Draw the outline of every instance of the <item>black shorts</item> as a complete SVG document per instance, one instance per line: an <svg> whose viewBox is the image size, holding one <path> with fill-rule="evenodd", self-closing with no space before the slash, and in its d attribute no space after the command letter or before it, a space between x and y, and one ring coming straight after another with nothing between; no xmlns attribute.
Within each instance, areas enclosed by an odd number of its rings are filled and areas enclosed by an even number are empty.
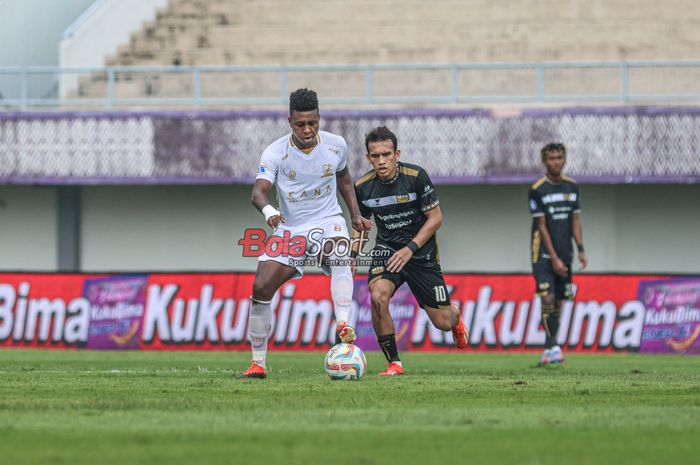
<svg viewBox="0 0 700 465"><path fill-rule="evenodd" d="M394 293L406 281L421 308L449 308L451 303L439 262L434 258L429 259L413 257L398 274L386 271L386 263L389 257L382 257L374 256L369 271L368 281L370 285L380 279L387 279L393 282L395 286Z"/></svg>
<svg viewBox="0 0 700 465"><path fill-rule="evenodd" d="M573 300L574 296L574 292L572 282L571 263L565 263L568 270L567 276L563 277L554 273L550 258L541 258L533 264L533 275L536 282L536 294L542 297L553 293L557 301L568 300Z"/></svg>

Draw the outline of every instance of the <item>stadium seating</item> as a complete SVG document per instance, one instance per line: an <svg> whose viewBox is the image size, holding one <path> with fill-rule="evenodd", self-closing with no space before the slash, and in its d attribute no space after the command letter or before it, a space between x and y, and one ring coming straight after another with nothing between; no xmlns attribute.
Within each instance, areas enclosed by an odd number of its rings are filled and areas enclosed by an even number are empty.
<svg viewBox="0 0 700 465"><path fill-rule="evenodd" d="M171 0L167 8L159 12L156 19L132 34L130 41L104 60L107 66L200 65L435 63L656 60L696 58L700 42L700 12L694 0L678 0L672 10L656 0L638 0L631 6L627 2L546 0L518 4L510 2L444 0L439 2L374 0L313 0L304 2L231 0ZM458 84L461 95L518 95L531 92L535 85L532 72L483 70L461 74ZM192 96L192 74L167 76L148 74L117 75L115 93L119 98ZM441 71L409 72L385 71L387 79L377 76L376 95L446 95L450 85L449 73ZM619 92L618 70L548 71L547 84L549 93L602 94ZM202 77L202 97L230 96L276 96L279 92L279 80L272 75L258 74L233 78L210 74ZM290 87L303 84L355 96L363 93L362 76L336 72L290 77ZM630 89L664 89L669 81L667 71L651 73L640 70L630 75ZM74 97L105 97L106 75L84 76ZM700 92L698 73L687 73L673 85Z"/></svg>

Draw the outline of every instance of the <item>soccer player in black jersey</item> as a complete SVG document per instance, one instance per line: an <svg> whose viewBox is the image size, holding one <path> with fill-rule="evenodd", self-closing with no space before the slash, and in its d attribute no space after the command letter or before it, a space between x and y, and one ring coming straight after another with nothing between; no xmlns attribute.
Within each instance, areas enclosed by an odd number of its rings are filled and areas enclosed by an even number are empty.
<svg viewBox="0 0 700 465"><path fill-rule="evenodd" d="M544 351L539 364L560 363L564 361L561 349L557 343L557 335L561 314L562 301L573 299L572 276L572 262L573 256L572 237L577 245L579 263L583 270L587 265L587 259L583 244L579 192L578 186L574 180L562 174L566 159L566 147L560 143L550 143L541 149L542 161L546 168L546 175L533 184L529 191L529 206L533 221L532 225L531 254L533 273L536 283L536 293L541 297L542 321L547 334Z"/></svg>
<svg viewBox="0 0 700 465"><path fill-rule="evenodd" d="M381 348L388 362L388 367L379 376L391 376L404 374L398 352L393 321L389 309L390 297L406 281L419 304L427 313L433 324L443 331L452 330L458 348L467 348L468 335L457 308L451 304L440 266L435 234L442 222L442 216L435 190L427 172L419 166L400 162L396 136L387 127L379 127L370 132L366 137L367 158L373 169L355 182L355 190L361 215L369 219L373 214L377 228L377 237L368 278L372 305L372 322ZM355 258L361 246L356 240L352 254ZM356 239L360 236L360 232L352 234Z"/></svg>

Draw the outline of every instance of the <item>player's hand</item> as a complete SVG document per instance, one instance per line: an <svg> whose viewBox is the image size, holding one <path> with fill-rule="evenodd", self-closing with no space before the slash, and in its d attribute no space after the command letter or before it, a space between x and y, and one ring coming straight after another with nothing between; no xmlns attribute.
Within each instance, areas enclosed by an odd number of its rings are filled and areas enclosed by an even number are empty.
<svg viewBox="0 0 700 465"><path fill-rule="evenodd" d="M562 260L557 257L553 257L551 261L554 273L560 276L565 277L568 275L568 269L567 267Z"/></svg>
<svg viewBox="0 0 700 465"><path fill-rule="evenodd" d="M578 257L580 265L580 270L582 270L586 268L588 261L587 262L587 257L585 252L579 252Z"/></svg>
<svg viewBox="0 0 700 465"><path fill-rule="evenodd" d="M388 260L387 263L387 271L394 273L399 273L413 256L412 252L409 248L405 247L395 252Z"/></svg>
<svg viewBox="0 0 700 465"><path fill-rule="evenodd" d="M273 230L278 228L280 224L285 222L283 215L279 214L281 215L275 215L270 217L267 221L267 223Z"/></svg>
<svg viewBox="0 0 700 465"><path fill-rule="evenodd" d="M359 232L366 232L371 230L372 226L372 221L363 217L360 215L356 215L351 218L352 225L353 229Z"/></svg>

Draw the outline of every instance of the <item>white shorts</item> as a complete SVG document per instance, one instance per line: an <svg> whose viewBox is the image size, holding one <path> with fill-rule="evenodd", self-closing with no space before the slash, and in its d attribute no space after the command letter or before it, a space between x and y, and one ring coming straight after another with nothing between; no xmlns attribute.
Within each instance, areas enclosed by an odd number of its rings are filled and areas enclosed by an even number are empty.
<svg viewBox="0 0 700 465"><path fill-rule="evenodd" d="M295 237L302 237L306 239L306 251L302 255L294 256L288 253L283 253L273 256L268 255L266 252L259 256L259 262L271 260L295 268L296 272L292 279L298 279L302 277L304 265L312 261L310 258L317 254L321 244L326 240L333 238L343 238L349 241L349 235L345 219L340 215L336 216L328 217L312 224L307 224L295 226L288 226L283 223L273 232L273 236L284 238L286 232L288 240L294 241ZM330 268L324 265L320 267L326 275L330 275Z"/></svg>

